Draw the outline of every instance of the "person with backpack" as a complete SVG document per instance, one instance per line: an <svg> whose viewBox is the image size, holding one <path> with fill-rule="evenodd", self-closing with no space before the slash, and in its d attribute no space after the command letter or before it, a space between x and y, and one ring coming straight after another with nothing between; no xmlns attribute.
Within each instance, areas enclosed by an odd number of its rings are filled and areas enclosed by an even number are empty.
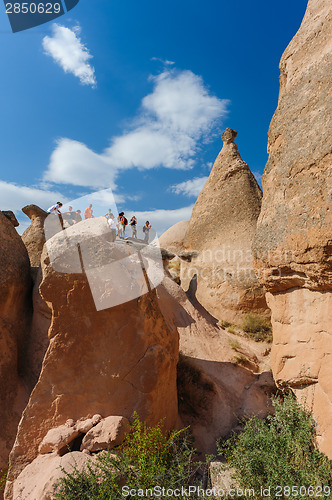
<svg viewBox="0 0 332 500"><path fill-rule="evenodd" d="M124 238L125 238L125 229L127 224L128 226L128 221L125 216L124 213L125 212L120 212L118 218L118 219L120 226L118 233L118 236Z"/></svg>
<svg viewBox="0 0 332 500"><path fill-rule="evenodd" d="M143 227L144 237L144 241L147 245L148 244L149 238L149 232L151 228L149 221L146 221L145 225Z"/></svg>
<svg viewBox="0 0 332 500"><path fill-rule="evenodd" d="M130 221L129 224L131 226L132 230L132 238L138 239L137 238L137 220L135 216L133 216Z"/></svg>

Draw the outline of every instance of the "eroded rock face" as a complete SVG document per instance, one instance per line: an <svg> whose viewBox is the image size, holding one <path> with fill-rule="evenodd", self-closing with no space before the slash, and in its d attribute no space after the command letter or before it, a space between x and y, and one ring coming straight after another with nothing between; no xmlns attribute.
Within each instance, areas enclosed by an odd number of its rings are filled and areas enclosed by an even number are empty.
<svg viewBox="0 0 332 500"><path fill-rule="evenodd" d="M17 426L26 403L28 395L22 377L22 361L24 354L23 350L32 310L30 299L31 284L29 259L26 249L14 227L11 221L0 211L0 354L0 417L1 421L0 438L0 469L7 466L9 453L14 442Z"/></svg>
<svg viewBox="0 0 332 500"><path fill-rule="evenodd" d="M183 249L183 243L186 232L189 222L190 221L180 221L171 227L166 231L159 237L159 243L161 247L166 249L178 255Z"/></svg>
<svg viewBox="0 0 332 500"><path fill-rule="evenodd" d="M181 263L181 283L186 291L193 276L197 274L197 300L216 318L239 323L243 315L253 311L268 315L264 292L253 271L251 247L261 206L262 193L247 164L242 160L237 146L234 141L237 132L227 128L222 137L224 145L215 162L209 177L195 204L184 240L184 250L199 251L199 256L187 265Z"/></svg>
<svg viewBox="0 0 332 500"><path fill-rule="evenodd" d="M29 227L25 230L22 236L22 239L27 249L30 258L31 266L39 267L42 252L45 241L44 226L44 222L48 214L43 210L39 207L35 205L29 205L22 208L23 213L24 213L31 219L31 223Z"/></svg>
<svg viewBox="0 0 332 500"><path fill-rule="evenodd" d="M278 106L269 129L269 157L262 180L264 195L261 214L258 221L254 247L257 268L261 281L269 292L267 296L272 312L273 333L274 341L271 355L274 375L280 385L288 384L292 387L301 402L306 402L312 410L318 423L319 443L321 449L332 459L332 390L330 382L332 375L332 320L331 313L332 269L331 261L332 193L331 115L332 31L332 4L327 0L310 0L300 29L284 52L280 65L280 90Z"/></svg>
<svg viewBox="0 0 332 500"><path fill-rule="evenodd" d="M98 310L91 291L92 278L88 281L87 277L92 265L108 276L102 283L95 277L93 285L102 295L99 305L105 302L109 294L125 294L124 282L133 287L142 285L136 282L137 276L126 259L130 251L124 242L110 243L111 234L105 217L81 222L54 236L45 246L42 258L43 279L40 288L42 297L52 309L52 321L49 333L50 343L44 359L39 380L32 393L19 426L16 442L11 454L13 479L37 456L39 446L49 430L61 426L69 419L75 421L89 418L98 413L104 418L112 415L121 415L130 420L135 409L143 421L153 425L165 416L166 428L174 427L177 418L176 367L178 356L178 335L176 329L171 330L166 324L158 305L155 290L146 291L142 284L143 295L110 308ZM151 249L151 257L141 257L147 267L154 267L153 253ZM10 483L6 491L7 498L12 498ZM133 252L129 258L134 262L139 258ZM80 263L84 265L85 273L79 272ZM77 246L78 236L80 243L79 252Z"/></svg>
<svg viewBox="0 0 332 500"><path fill-rule="evenodd" d="M49 500L54 492L54 484L60 479L65 476L66 472L71 473L76 469L80 471L86 469L89 464L93 464L95 458L79 452L75 451L60 457L56 454L51 453L46 455L40 455L22 471L14 485L13 498L17 500L21 499L28 500Z"/></svg>
<svg viewBox="0 0 332 500"><path fill-rule="evenodd" d="M160 306L169 327L175 326L179 330L181 355L178 367L178 384L180 427L190 425L198 450L203 453L216 453L216 443L219 438L226 435L238 425L238 420L250 415L258 415L263 418L272 411L270 397L275 388L273 377L269 370L269 364L264 352L269 345L262 343L257 343L241 337L230 334L213 323L209 314L203 308L199 312L187 297L183 289L170 278L166 276L157 290ZM245 366L241 365L238 360L245 361Z"/></svg>

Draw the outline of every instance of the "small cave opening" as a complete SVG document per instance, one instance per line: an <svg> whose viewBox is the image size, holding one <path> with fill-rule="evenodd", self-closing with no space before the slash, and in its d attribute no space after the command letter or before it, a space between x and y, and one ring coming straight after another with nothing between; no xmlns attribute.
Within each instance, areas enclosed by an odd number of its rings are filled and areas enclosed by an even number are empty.
<svg viewBox="0 0 332 500"><path fill-rule="evenodd" d="M82 433L74 439L64 447L60 450L60 456L63 456L68 453L75 451L80 451L80 449L85 433Z"/></svg>

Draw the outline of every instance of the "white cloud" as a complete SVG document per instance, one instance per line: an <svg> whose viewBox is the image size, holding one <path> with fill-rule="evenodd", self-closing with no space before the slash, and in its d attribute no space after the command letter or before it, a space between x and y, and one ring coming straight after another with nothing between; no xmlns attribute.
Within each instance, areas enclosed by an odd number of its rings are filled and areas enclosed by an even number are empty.
<svg viewBox="0 0 332 500"><path fill-rule="evenodd" d="M20 210L25 206L31 204L36 204L45 210L58 201L66 202L68 200L62 194L56 191L48 190L32 187L22 186L12 183L5 182L0 180L0 188L1 210L11 210L15 213L20 225L17 230L21 235L25 229L30 225L30 220Z"/></svg>
<svg viewBox="0 0 332 500"><path fill-rule="evenodd" d="M67 73L71 73L80 79L81 83L84 85L90 85L94 87L96 84L95 69L90 65L89 61L92 57L89 51L82 42L79 36L81 30L79 26L76 26L72 29L54 23L52 27L52 36L44 36L42 43L45 53L53 58L58 65Z"/></svg>
<svg viewBox="0 0 332 500"><path fill-rule="evenodd" d="M175 62L169 60L165 60L161 58L157 57L152 57L151 60L154 61L160 62L165 65L167 66L171 66L175 64Z"/></svg>
<svg viewBox="0 0 332 500"><path fill-rule="evenodd" d="M132 120L131 127L120 136L112 138L110 146L100 154L95 153L83 143L66 138L59 139L43 178L47 181L100 188L110 186L114 188L116 178L122 170L133 168L148 169L159 167L175 169L191 169L195 163L194 157L201 142L205 142L212 130L226 114L228 101L220 99L210 94L200 77L189 71L164 70L160 75L151 78L154 86L153 91L142 100L141 110L136 118Z"/></svg>
<svg viewBox="0 0 332 500"><path fill-rule="evenodd" d="M201 191L208 178L207 176L199 178L197 177L181 183L171 186L170 190L176 194L183 194L186 196L193 197L197 197Z"/></svg>
<svg viewBox="0 0 332 500"><path fill-rule="evenodd" d="M68 200L57 191L45 190L37 188L17 185L17 184L0 181L0 190L1 208L4 210L11 210L19 214L21 208L30 204L35 204L46 210L57 201L64 201Z"/></svg>

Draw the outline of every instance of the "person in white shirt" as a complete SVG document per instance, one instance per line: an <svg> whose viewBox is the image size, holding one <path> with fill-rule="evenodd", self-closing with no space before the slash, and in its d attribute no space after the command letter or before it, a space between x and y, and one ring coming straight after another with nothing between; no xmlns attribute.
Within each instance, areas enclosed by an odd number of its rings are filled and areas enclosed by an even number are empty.
<svg viewBox="0 0 332 500"><path fill-rule="evenodd" d="M116 238L116 233L118 226L117 222L113 214L111 214L108 219L108 223L110 227L111 231L111 242L114 242Z"/></svg>
<svg viewBox="0 0 332 500"><path fill-rule="evenodd" d="M61 214L60 209L63 205L62 203L58 201L56 204L51 206L47 211L49 213L53 213L59 215Z"/></svg>

